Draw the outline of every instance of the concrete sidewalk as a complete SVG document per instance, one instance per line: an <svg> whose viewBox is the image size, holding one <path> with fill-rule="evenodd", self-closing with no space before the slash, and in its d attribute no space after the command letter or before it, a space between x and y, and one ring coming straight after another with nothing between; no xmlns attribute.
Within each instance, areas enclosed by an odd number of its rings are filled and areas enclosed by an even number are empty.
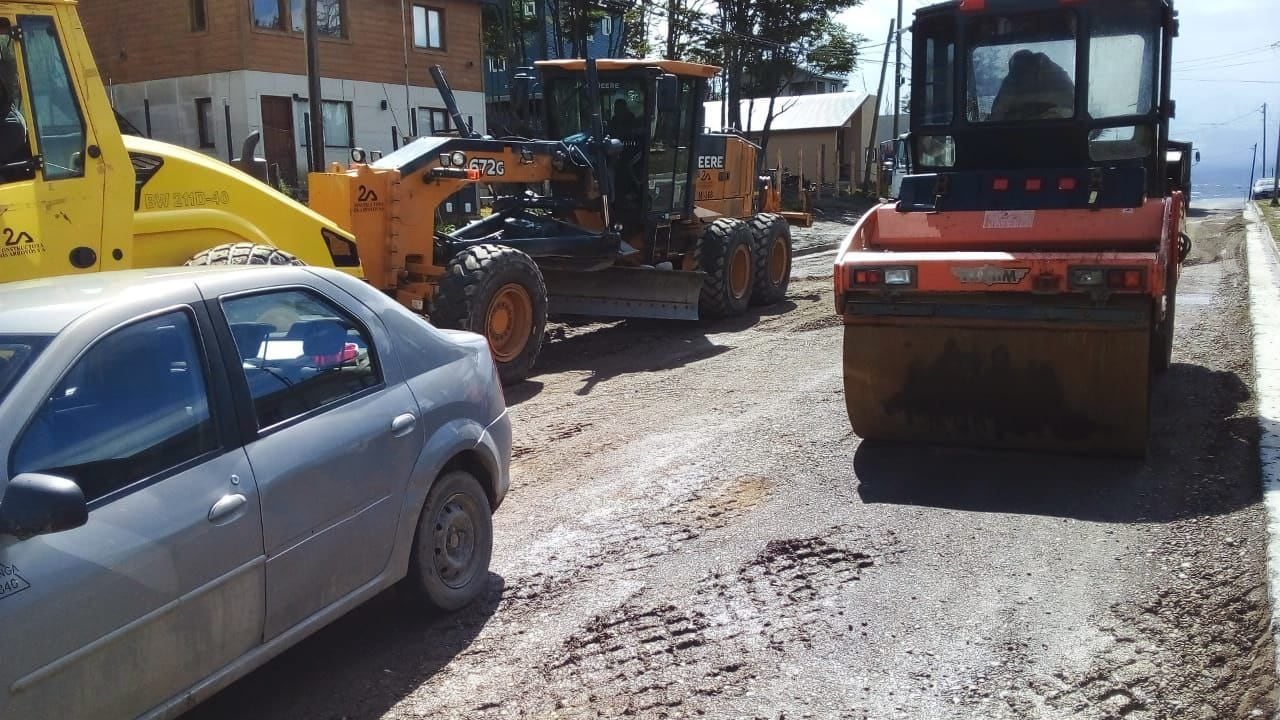
<svg viewBox="0 0 1280 720"><path fill-rule="evenodd" d="M1263 498L1268 518L1268 583L1272 608L1272 631L1280 648L1280 524L1280 256L1269 226L1252 200L1245 205L1245 217L1248 222L1247 247L1250 312L1253 326L1254 360L1260 429L1259 442Z"/></svg>

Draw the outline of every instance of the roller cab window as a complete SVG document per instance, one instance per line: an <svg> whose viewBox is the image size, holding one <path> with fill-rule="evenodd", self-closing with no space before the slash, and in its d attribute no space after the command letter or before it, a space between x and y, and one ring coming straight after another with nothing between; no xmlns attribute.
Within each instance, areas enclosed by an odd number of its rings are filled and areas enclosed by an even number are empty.
<svg viewBox="0 0 1280 720"><path fill-rule="evenodd" d="M0 17L0 182L10 182L33 179L36 167L31 142L28 104L24 99L19 70L19 44L16 38L21 36L12 18Z"/></svg>
<svg viewBox="0 0 1280 720"><path fill-rule="evenodd" d="M0 18L0 120L0 174L6 182L32 178L39 169L47 181L83 177L86 142L86 126L62 44L53 16L23 15L16 18Z"/></svg>

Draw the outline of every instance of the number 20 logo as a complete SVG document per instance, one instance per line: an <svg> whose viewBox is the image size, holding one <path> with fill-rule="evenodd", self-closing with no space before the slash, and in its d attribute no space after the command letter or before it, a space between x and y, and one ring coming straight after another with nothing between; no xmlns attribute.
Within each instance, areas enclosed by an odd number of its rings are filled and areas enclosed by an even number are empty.
<svg viewBox="0 0 1280 720"><path fill-rule="evenodd" d="M469 162L469 167L473 169L479 170L482 175L489 176L501 176L505 175L505 161L498 161L488 158L474 158Z"/></svg>

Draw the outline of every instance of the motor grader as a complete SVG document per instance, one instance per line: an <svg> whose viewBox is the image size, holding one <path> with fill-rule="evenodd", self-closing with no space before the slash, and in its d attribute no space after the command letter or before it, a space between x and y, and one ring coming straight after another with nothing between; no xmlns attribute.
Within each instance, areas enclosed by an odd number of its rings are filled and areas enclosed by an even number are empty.
<svg viewBox="0 0 1280 720"><path fill-rule="evenodd" d="M862 218L838 250L834 271L836 310L844 322L844 386L853 431L865 439L1140 456L1147 444L1152 375L1169 368L1173 346L1176 290L1181 264L1191 246L1185 230L1183 188L1169 185L1170 60L1178 23L1170 0L958 0L919 9L913 27L912 107L908 140L912 162L897 199L874 208Z"/></svg>
<svg viewBox="0 0 1280 720"><path fill-rule="evenodd" d="M307 207L255 180L249 156L238 169L197 152L121 133L71 0L0 1L0 112L9 114L0 134L0 281L138 267L214 264L299 263L339 268L366 280L439 325L485 334L504 383L527 377L541 348L547 315L692 319L733 315L783 299L790 278L791 238L769 178L756 176L757 147L738 134L706 131L701 102L716 67L668 60L568 60L537 63L546 97L546 125L553 139L492 138L461 130L457 136L421 138L377 159L357 148L348 167L335 165L309 175ZM494 187L493 213L451 232L437 228L437 211L445 200L478 182ZM432 71L458 128L466 128L441 73Z"/></svg>

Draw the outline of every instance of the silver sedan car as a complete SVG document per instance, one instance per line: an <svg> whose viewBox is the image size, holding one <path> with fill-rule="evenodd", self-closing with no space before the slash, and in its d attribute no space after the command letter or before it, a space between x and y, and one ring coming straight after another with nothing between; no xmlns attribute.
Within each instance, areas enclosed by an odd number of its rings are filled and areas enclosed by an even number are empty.
<svg viewBox="0 0 1280 720"><path fill-rule="evenodd" d="M491 516L508 492L511 434L502 391L486 342L479 335L435 329L371 287L343 273L299 266L230 269L176 269L104 273L0 285L0 690L0 719L174 717L392 584L400 583L430 609L462 608L486 588L492 544Z"/></svg>

